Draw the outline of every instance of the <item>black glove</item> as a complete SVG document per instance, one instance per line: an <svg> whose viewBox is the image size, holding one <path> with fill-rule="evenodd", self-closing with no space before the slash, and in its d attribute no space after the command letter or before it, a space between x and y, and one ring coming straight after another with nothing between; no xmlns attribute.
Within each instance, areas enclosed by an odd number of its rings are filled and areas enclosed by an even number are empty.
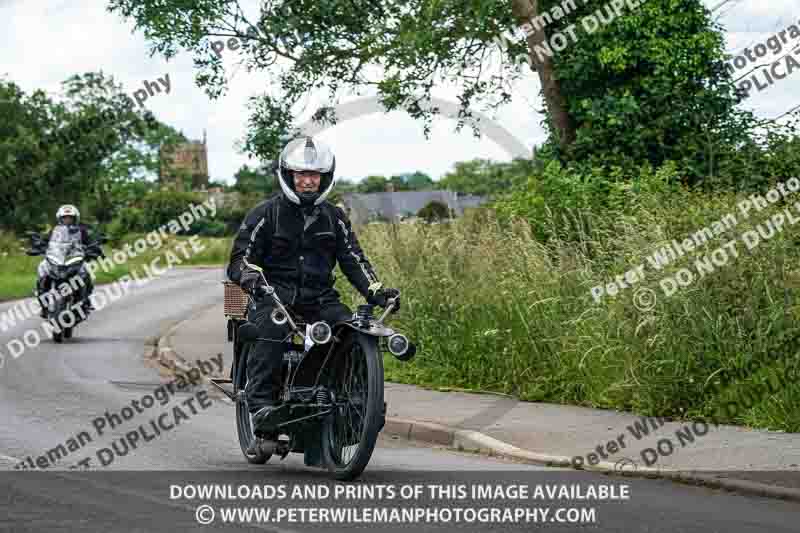
<svg viewBox="0 0 800 533"><path fill-rule="evenodd" d="M367 300L369 304L378 306L382 308L386 308L388 304L388 300L398 296L400 292L396 289L390 288L382 288L375 292L370 292ZM399 311L400 307L400 300L397 299L392 311L393 313Z"/></svg>
<svg viewBox="0 0 800 533"><path fill-rule="evenodd" d="M263 289L266 285L260 272L248 269L243 271L240 277L240 287L247 292L254 296L259 296L263 293Z"/></svg>

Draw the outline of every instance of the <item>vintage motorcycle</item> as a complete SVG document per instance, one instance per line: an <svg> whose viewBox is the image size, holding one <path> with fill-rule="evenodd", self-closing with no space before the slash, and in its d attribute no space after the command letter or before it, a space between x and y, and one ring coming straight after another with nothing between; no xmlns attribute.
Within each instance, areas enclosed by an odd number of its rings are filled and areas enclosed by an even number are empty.
<svg viewBox="0 0 800 533"><path fill-rule="evenodd" d="M79 235L66 226L60 225L55 227L48 242L37 233L29 232L31 247L26 253L30 256L44 255L45 259L39 264L38 275L40 280L45 280L43 294L35 289L34 293L45 311L46 317L51 323L54 342L60 343L73 337L74 328L87 317L85 312L76 310L75 306L82 304L86 297L85 280L81 282L79 276L89 276L82 270L86 261L105 256L100 246L107 241L107 237L100 235L96 241L85 246L81 244Z"/></svg>
<svg viewBox="0 0 800 533"><path fill-rule="evenodd" d="M252 344L260 339L257 325L245 321L247 310L253 311L255 301L234 283L225 282L225 313L228 320L228 340L234 342L234 357L230 379L211 379L212 384L221 390L235 403L238 439L246 461L255 464L264 464L274 454L284 458L291 452L304 454L304 465L326 468L339 480L348 481L357 478L368 464L385 420L384 383L382 350L388 351L401 361L409 361L416 354L416 346L405 336L384 325L383 321L394 308L399 297L391 299L381 317L373 317L373 305L360 305L351 319L331 325L323 321L307 324L297 321L282 303L272 287L267 287L265 296L272 298L276 307L270 318L278 325L288 324L291 331L286 344L281 375L281 405L268 416L267 425L276 428L279 434L277 440L268 440L253 427L245 396L247 360ZM254 438L256 455L247 455ZM248 265L263 274L263 270L254 265ZM222 386L232 383L232 391Z"/></svg>

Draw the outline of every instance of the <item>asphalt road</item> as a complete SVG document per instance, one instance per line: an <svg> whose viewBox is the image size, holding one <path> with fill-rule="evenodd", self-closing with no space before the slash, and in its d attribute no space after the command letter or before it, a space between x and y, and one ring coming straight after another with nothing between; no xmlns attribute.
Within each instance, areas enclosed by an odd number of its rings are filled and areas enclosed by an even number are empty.
<svg viewBox="0 0 800 533"><path fill-rule="evenodd" d="M184 531L241 528L275 531L303 531L327 526L298 522L221 524L220 506L286 508L290 503L255 499L205 502L171 492L188 483L218 483L231 486L276 484L295 485L329 483L326 471L304 467L301 456L293 454L283 461L273 458L263 467L245 464L236 439L232 405L207 398L201 388L165 395L165 404L139 405L136 413L130 406L163 383L156 371L143 365L144 342L179 320L221 299L220 271L182 269L142 287L98 312L78 328L75 338L58 346L48 339L14 359L6 348L7 343L41 322L33 318L0 335L0 349L6 360L0 371L0 515L0 531ZM800 505L656 480L632 479L538 467L446 450L383 437L360 484L415 485L467 485L498 483L510 476L529 486L548 483L628 485L630 498L622 501L524 501L524 507L552 507L545 523L417 523L410 527L422 531L512 531L539 528L562 531L690 532L800 531ZM556 507L597 507L593 524L551 523ZM366 497L329 503L336 506L403 508L414 504L413 497L403 501ZM211 503L217 518L211 525L199 525L194 514L199 504ZM35 472L14 469L29 456L34 464L40 456L46 465ZM434 506L451 509L466 502L444 494ZM376 524L329 525L326 530L374 529ZM119 439L138 431L136 449L124 448ZM133 416L111 429L115 413L125 417L124 407ZM495 507L521 506L522 500L493 502ZM88 458L89 469L68 469ZM61 445L66 452L60 454L47 452ZM313 505L324 506L329 502L317 500ZM311 504L293 500L292 505Z"/></svg>

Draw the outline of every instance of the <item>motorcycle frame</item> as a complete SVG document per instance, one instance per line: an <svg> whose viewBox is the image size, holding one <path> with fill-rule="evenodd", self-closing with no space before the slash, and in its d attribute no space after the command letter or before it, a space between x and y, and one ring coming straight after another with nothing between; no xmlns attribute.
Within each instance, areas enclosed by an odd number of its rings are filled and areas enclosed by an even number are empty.
<svg viewBox="0 0 800 533"><path fill-rule="evenodd" d="M290 333L283 339L284 344L296 335L303 339L305 348L293 374L292 360L288 362L286 378L282 385L281 394L285 406L298 406L321 409L316 413L287 420L275 426L277 430L288 432L286 428L317 418L321 418L330 414L335 406L305 402L297 397L302 395L313 398L319 390L319 379L338 343L342 341L340 334L343 328L348 328L360 333L376 337L390 337L395 331L382 323L396 306L401 294L390 298L384 311L377 319L370 319L367 323L348 320L331 325L332 334L328 343L330 347L321 365L313 386L294 386L294 379L300 366L313 348L321 345L314 343L311 348L307 348L307 337L303 330L307 323L295 320L266 279L262 268L251 264L244 258L245 265L258 272L265 284L265 295L270 296L276 306L276 310L285 317L285 321L277 321L275 312L270 316L275 324L289 323ZM234 364L239 364L243 342L238 335L237 320L230 320L228 338L234 342ZM225 394L232 402L242 401L220 385L224 383L232 383L233 379L210 379L211 383ZM292 348L283 351L283 357L298 345L291 343ZM255 338L252 342L269 339ZM252 296L248 296L249 302L253 303ZM245 391L237 391L241 395Z"/></svg>

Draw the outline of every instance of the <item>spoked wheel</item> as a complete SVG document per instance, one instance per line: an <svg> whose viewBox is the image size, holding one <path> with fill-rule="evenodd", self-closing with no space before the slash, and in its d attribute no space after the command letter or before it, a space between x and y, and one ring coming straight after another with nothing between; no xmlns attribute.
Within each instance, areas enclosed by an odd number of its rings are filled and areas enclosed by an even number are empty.
<svg viewBox="0 0 800 533"><path fill-rule="evenodd" d="M371 458L383 421L383 402L384 384L383 363L378 347L377 338L354 332L349 337L344 346L334 354L330 385L334 398L334 411L324 421L322 435L322 451L325 463L336 479L346 481L354 479L361 474Z"/></svg>
<svg viewBox="0 0 800 533"><path fill-rule="evenodd" d="M242 452L247 461L252 464L263 464L267 462L272 454L264 454L258 449L256 455L250 456L246 452L254 438L252 422L247 403L245 393L245 388L247 383L246 360L251 344L246 344L242 346L241 351L237 359L234 372L234 392L237 398L236 405L236 421L238 438Z"/></svg>

